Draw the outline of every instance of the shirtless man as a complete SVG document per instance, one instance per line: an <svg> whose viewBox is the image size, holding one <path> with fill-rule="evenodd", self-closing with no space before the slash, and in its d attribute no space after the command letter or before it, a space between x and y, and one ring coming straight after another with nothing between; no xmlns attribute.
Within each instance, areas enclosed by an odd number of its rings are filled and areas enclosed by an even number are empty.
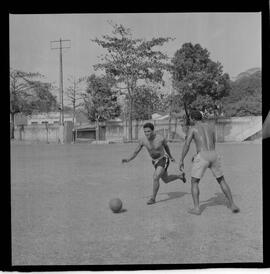
<svg viewBox="0 0 270 274"><path fill-rule="evenodd" d="M194 208L188 211L192 214L200 215L201 213L199 205L199 189L198 184L200 180L203 176L206 169L210 168L212 172L229 202L229 206L233 213L236 213L240 211L238 207L234 204L230 189L225 180L221 168L221 163L219 155L215 152L215 132L213 127L206 123L202 122L202 114L198 111L191 111L191 119L194 121L195 125L189 129L185 143L182 150L182 153L179 165L179 169L182 171L184 167L184 159L189 149L191 141L194 140L196 147L197 154L193 158L193 163L191 173L191 191L193 199L194 204Z"/></svg>
<svg viewBox="0 0 270 274"><path fill-rule="evenodd" d="M148 205L156 203L156 196L160 186L159 181L160 177L164 182L164 183L168 183L173 181L177 179L181 179L185 184L186 178L185 180L185 175L182 171L180 175L168 175L167 170L169 165L170 159L173 163L175 160L171 155L170 150L165 138L159 135L154 132L154 125L151 123L146 123L143 127L145 137L139 140L139 143L134 152L130 157L126 159L122 159L122 163L126 163L134 159L144 146L145 146L149 153L152 159L152 163L155 167L155 171L153 177L153 195L147 203Z"/></svg>

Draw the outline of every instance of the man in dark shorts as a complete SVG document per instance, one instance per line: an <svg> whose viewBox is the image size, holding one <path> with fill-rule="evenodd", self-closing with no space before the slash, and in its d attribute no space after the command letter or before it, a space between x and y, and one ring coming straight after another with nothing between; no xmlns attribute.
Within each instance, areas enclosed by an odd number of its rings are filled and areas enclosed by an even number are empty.
<svg viewBox="0 0 270 274"><path fill-rule="evenodd" d="M134 159L144 146L148 151L152 159L152 163L155 167L155 171L153 177L153 193L150 199L146 204L154 204L156 201L156 196L160 186L159 181L160 177L164 183L168 183L173 181L177 179L181 179L185 184L186 178L185 180L185 175L182 171L180 175L168 175L167 171L170 161L174 162L175 160L171 155L169 147L166 140L163 136L156 134L154 130L154 125L151 123L146 123L143 127L144 132L145 136L139 140L139 143L134 152L130 157L126 159L122 159L122 163L126 163Z"/></svg>
<svg viewBox="0 0 270 274"><path fill-rule="evenodd" d="M194 140L196 147L197 154L193 157L193 161L191 173L191 191L193 199L194 204L194 208L188 212L192 214L200 215L201 213L199 205L199 189L198 185L200 180L203 176L206 169L210 168L214 176L219 184L229 203L229 206L233 213L239 212L239 208L235 205L232 196L231 191L225 180L221 167L220 157L215 150L215 132L214 127L209 125L208 123L202 122L202 115L199 111L195 110L190 112L191 119L196 124L189 129L185 143L182 150L182 153L179 165L179 169L182 171L184 167L184 159L189 150L190 144L192 140Z"/></svg>

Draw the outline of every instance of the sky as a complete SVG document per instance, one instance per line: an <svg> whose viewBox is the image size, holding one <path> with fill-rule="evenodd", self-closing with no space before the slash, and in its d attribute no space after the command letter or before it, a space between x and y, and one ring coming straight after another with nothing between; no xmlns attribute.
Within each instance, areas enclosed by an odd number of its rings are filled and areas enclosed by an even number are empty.
<svg viewBox="0 0 270 274"><path fill-rule="evenodd" d="M112 26L107 22L111 20L114 23L121 24L131 29L133 37L149 40L154 37L172 37L176 39L165 44L161 49L171 58L174 54L185 42L198 43L210 52L210 58L214 61L219 61L223 66L223 72L229 74L231 78L248 69L261 66L261 12L252 13L152 13L76 14L10 14L10 67L28 72L38 72L45 76L44 80L59 85L59 50L52 50L50 41L65 39L72 41L62 45L71 47L63 50L63 71L64 89L69 85L68 78L77 78L94 73L93 65L100 62L100 55L105 53L102 48L90 40L96 38L102 38L102 35L112 35Z"/></svg>

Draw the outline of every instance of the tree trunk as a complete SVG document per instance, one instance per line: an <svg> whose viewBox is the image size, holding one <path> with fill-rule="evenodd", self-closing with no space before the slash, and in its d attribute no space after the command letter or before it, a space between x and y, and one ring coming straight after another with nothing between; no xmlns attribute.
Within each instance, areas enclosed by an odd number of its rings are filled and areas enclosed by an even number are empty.
<svg viewBox="0 0 270 274"><path fill-rule="evenodd" d="M132 116L130 113L129 118L129 141L132 141Z"/></svg>
<svg viewBox="0 0 270 274"><path fill-rule="evenodd" d="M14 139L14 135L15 125L15 113L11 113L11 121L12 119L11 124L11 139Z"/></svg>
<svg viewBox="0 0 270 274"><path fill-rule="evenodd" d="M136 141L137 139L138 141L139 133L139 122L136 118L135 132L135 137L134 135Z"/></svg>
<svg viewBox="0 0 270 274"><path fill-rule="evenodd" d="M184 107L186 115L186 125L190 126L188 125L190 125L190 120L188 112L188 108L186 102L184 102Z"/></svg>
<svg viewBox="0 0 270 274"><path fill-rule="evenodd" d="M171 123L172 109L172 105L173 101L172 103L172 97L170 98L170 102L169 117L169 123L168 128L167 139L169 140L171 136Z"/></svg>
<svg viewBox="0 0 270 274"><path fill-rule="evenodd" d="M171 112L169 115L169 123L168 128L167 139L170 140L171 136Z"/></svg>
<svg viewBox="0 0 270 274"><path fill-rule="evenodd" d="M48 137L48 132L49 134L48 130L49 132L48 126L48 122L45 123L46 131L46 143L49 144Z"/></svg>
<svg viewBox="0 0 270 274"><path fill-rule="evenodd" d="M99 141L99 121L97 118L96 123L96 141Z"/></svg>
<svg viewBox="0 0 270 274"><path fill-rule="evenodd" d="M72 120L73 124L73 129L74 127L75 117L76 109L75 104L73 107L73 116Z"/></svg>
<svg viewBox="0 0 270 274"><path fill-rule="evenodd" d="M175 116L175 125L174 134L173 138L176 138L177 126L177 119Z"/></svg>
<svg viewBox="0 0 270 274"><path fill-rule="evenodd" d="M132 133L132 117L133 105L133 101L131 97L129 99L130 102L129 107L129 141L132 141L132 136L133 138Z"/></svg>
<svg viewBox="0 0 270 274"><path fill-rule="evenodd" d="M73 109L73 114L72 123L73 121L72 130L72 140L73 144L75 141L75 137L74 132L75 126L74 121L75 123L75 113L76 109L74 104Z"/></svg>

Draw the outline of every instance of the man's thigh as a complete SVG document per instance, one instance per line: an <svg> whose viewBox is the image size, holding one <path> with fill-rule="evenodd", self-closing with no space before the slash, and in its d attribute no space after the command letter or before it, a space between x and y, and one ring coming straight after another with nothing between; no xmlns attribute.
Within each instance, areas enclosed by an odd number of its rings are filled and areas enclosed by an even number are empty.
<svg viewBox="0 0 270 274"><path fill-rule="evenodd" d="M221 162L221 158L219 155L216 160L211 164L210 168L212 172L214 177L217 178L219 178L223 176L223 172Z"/></svg>
<svg viewBox="0 0 270 274"><path fill-rule="evenodd" d="M205 160L198 154L194 159L192 165L191 173L191 177L195 178L200 179L202 178L205 172L209 165L209 162Z"/></svg>
<svg viewBox="0 0 270 274"><path fill-rule="evenodd" d="M160 166L157 166L154 173L154 177L155 179L159 179L163 177L164 176L166 176L166 172L167 173L164 167Z"/></svg>
<svg viewBox="0 0 270 274"><path fill-rule="evenodd" d="M166 183L168 178L168 173L166 169L164 169L164 171L161 176L161 180L162 179L164 183Z"/></svg>

